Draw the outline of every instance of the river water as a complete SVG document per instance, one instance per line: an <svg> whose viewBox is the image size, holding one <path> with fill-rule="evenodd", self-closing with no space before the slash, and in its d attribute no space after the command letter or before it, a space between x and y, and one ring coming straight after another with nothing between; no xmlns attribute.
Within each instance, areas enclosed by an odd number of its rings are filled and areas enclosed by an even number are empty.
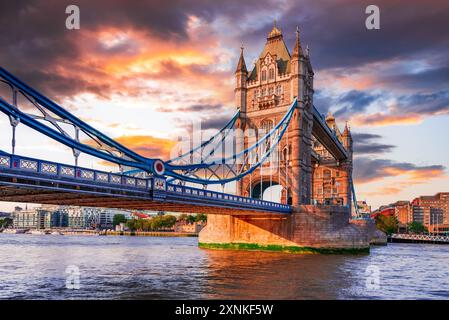
<svg viewBox="0 0 449 320"><path fill-rule="evenodd" d="M373 247L369 255L325 255L311 254L297 255L284 253L204 250L197 247L197 238L173 238L110 236L0 235L0 299L449 299L449 246L418 244L391 244L387 246Z"/></svg>

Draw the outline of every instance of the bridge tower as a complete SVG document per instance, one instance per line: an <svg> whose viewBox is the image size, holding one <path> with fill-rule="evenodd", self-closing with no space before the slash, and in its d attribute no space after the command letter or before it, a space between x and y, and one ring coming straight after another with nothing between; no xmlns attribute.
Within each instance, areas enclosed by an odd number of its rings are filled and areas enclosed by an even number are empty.
<svg viewBox="0 0 449 320"><path fill-rule="evenodd" d="M298 107L293 116L292 122L279 145L278 155L272 155L270 162L265 164L259 169L239 181L237 186L238 194L261 198L265 190L272 185L282 185L282 202L296 206L302 204L310 204L312 192L312 166L311 162L312 134L313 79L314 75L307 49L304 53L301 45L299 29L296 30L296 37L292 54L291 55L284 41L282 31L275 24L268 35L263 49L250 72L247 71L242 49L235 73L236 80L235 97L236 102L241 111L240 117L236 123L236 127L243 130L254 129L256 135L261 136L275 126L285 114L292 102L297 97ZM249 145L249 139L245 139L245 148Z"/></svg>
<svg viewBox="0 0 449 320"><path fill-rule="evenodd" d="M329 153L319 142L314 139L313 147L315 152L319 155L320 159L314 163L313 182L313 198L315 204L328 205L343 205L347 206L351 209L352 194L351 181L353 166L353 145L352 136L348 124L346 123L343 133L339 129L334 116L329 112L326 118L326 123L341 143L348 153L348 159L344 161L340 162L334 159Z"/></svg>

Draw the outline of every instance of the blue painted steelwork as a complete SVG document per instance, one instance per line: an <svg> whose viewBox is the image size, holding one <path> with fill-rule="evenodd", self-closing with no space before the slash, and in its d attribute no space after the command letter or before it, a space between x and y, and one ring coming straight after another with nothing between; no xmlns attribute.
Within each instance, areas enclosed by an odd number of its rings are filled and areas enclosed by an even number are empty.
<svg viewBox="0 0 449 320"><path fill-rule="evenodd" d="M253 172L262 165L276 148L281 140L289 125L294 111L297 107L297 99L295 98L289 109L276 126L251 146L237 154L225 158L212 161L208 163L202 162L198 164L186 165L181 166L171 165L172 170L178 170L182 172L181 174L171 172L169 175L180 180L207 185L208 184L223 184L240 179L245 176ZM200 178L194 175L202 169L209 170L214 166L228 167L230 171L238 167L240 171L233 172L235 175L230 178L221 178L214 172L216 180ZM257 162L251 163L252 159L257 159Z"/></svg>
<svg viewBox="0 0 449 320"><path fill-rule="evenodd" d="M72 189L66 190L58 187L58 183L78 185L89 187L97 187L126 192L128 194L112 194L113 196L130 197L143 200L196 205L205 205L220 208L234 208L240 210L245 210L287 214L291 213L291 206L268 201L248 198L234 195L167 183L164 177L154 177L143 179L121 174L111 173L37 159L9 154L0 150L0 177L22 178L39 181L52 182L51 186L32 185L27 187L35 189L44 189L56 191L64 191L97 195L102 194L111 196L111 194L97 191L76 190ZM0 185L15 185L20 183L0 181Z"/></svg>
<svg viewBox="0 0 449 320"><path fill-rule="evenodd" d="M168 160L167 163L172 163L186 158L191 156L196 152L199 150L202 150L207 146L213 142L219 137L221 136L221 138L220 143L213 147L211 151L212 154L215 150L216 152L217 147L223 143L226 137L230 131L226 131L224 130L229 130L233 128L240 114L240 110L238 110L234 116L232 118L218 133L214 135L209 139L198 146L197 146L193 148L187 152L175 158Z"/></svg>
<svg viewBox="0 0 449 320"><path fill-rule="evenodd" d="M2 98L0 98L0 110L11 118L15 119L35 130L71 148L110 162L143 170L144 172L155 174L154 163L159 160L144 157L132 151L93 128L15 77L4 69L0 67L0 75L1 81L11 86L14 95L19 92L23 95L43 113L45 109L60 117L59 121L65 121L86 133L89 137L97 139L115 151L124 154L120 157L115 155L111 152L107 153L99 150L89 145L80 142L70 137L64 132L58 131L38 121L32 116L20 110L16 105L12 105ZM235 181L252 172L263 163L280 140L290 120L292 114L292 110L296 107L296 100L279 125L250 148L238 154L226 159L220 159L224 162L247 156L255 149L259 149L262 144L272 136L282 127L281 134L278 134L276 141L271 146L270 150L266 150L260 159L255 165L251 165L249 169L226 179L221 179L217 176L218 180L203 179L192 175L192 172L202 169L209 170L217 164L215 162L205 163L197 163L185 165L176 165L171 161L163 162L165 169L165 175L182 181L203 184L223 184L228 182ZM237 118L237 113L225 127L233 126ZM247 163L243 163L242 168L246 168ZM54 121L50 123L58 128ZM213 139L205 143L207 144L212 143Z"/></svg>
<svg viewBox="0 0 449 320"><path fill-rule="evenodd" d="M27 157L12 155L2 151L0 151L0 171L7 169L29 174L40 174L50 178L61 179L68 179L87 182L91 185L97 184L106 185L123 188L129 188L143 190L152 190L151 179L141 179L121 174L104 172L105 171L94 170L80 167Z"/></svg>
<svg viewBox="0 0 449 320"><path fill-rule="evenodd" d="M206 185L211 184L223 184L238 180L251 173L262 165L278 145L287 129L294 111L298 107L296 98L281 121L268 133L249 148L229 157L213 160L209 160L212 153L222 144L227 133L225 129L233 127L239 114L238 112L219 133L201 145L178 157L165 162L158 159L147 158L136 153L93 128L17 78L4 69L0 67L0 80L10 86L13 92L13 100L12 105L0 96L0 110L16 122L18 121L43 134L73 149L74 153L79 151L110 162L144 171L154 176L161 175L168 176L183 182L188 182ZM182 164L176 164L179 160L188 156L210 144L221 135L222 139L205 158L201 158L200 163ZM71 137L58 126L57 121L72 125L76 130L80 130L102 147L96 148ZM21 94L44 115L40 118L26 113L17 107L17 93ZM331 138L341 153L347 157L346 151L314 106L313 116ZM38 118L48 122L59 130L53 129L37 120ZM229 172L221 176L217 173L220 166ZM156 170L155 164L161 161L164 170ZM47 111L59 117L59 119L52 118ZM256 163L251 163L252 159L257 159ZM202 175L201 171L209 173Z"/></svg>

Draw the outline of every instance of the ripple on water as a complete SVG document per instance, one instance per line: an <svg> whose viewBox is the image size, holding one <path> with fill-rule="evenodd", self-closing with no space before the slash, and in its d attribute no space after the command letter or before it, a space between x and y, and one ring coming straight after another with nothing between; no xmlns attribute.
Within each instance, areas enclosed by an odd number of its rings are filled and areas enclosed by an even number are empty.
<svg viewBox="0 0 449 320"><path fill-rule="evenodd" d="M0 243L2 279L0 286L0 299L196 299L200 298L231 299L449 299L449 247L445 246L414 244L393 244L383 247L374 247L369 255L299 255L280 253L233 251L219 251L198 249L196 238L107 237L82 236L40 236L0 234ZM70 290L65 287L67 265L76 265L80 271L80 290ZM367 266L379 267L379 290L367 289Z"/></svg>

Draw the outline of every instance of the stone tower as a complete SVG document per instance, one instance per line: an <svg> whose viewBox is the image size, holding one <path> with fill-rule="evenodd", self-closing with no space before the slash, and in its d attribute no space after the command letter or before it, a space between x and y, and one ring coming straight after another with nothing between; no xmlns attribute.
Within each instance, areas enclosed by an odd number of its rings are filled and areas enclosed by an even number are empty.
<svg viewBox="0 0 449 320"><path fill-rule="evenodd" d="M340 205L347 205L351 209L352 192L351 183L353 164L352 160L353 156L353 145L352 136L347 123L342 134L339 129L334 116L329 112L326 118L326 123L347 151L349 156L347 160L343 162L336 161L318 141L314 140L314 150L320 157L320 161L315 163L313 177L313 198L315 204Z"/></svg>
<svg viewBox="0 0 449 320"><path fill-rule="evenodd" d="M312 167L311 159L312 133L313 77L314 75L307 49L304 53L300 40L299 29L296 30L296 36L291 55L284 41L282 32L275 24L268 35L263 49L250 72L247 71L242 48L235 75L236 79L235 100L242 113L235 126L241 129L256 129L256 131L266 132L275 126L285 114L296 97L299 104L293 115L290 126L280 144L280 163L267 163L260 169L245 177L238 182L237 188L239 194L248 196L261 197L265 189L272 185L280 184L283 188L282 197L284 202L295 205L311 203Z"/></svg>
<svg viewBox="0 0 449 320"><path fill-rule="evenodd" d="M236 81L235 93L236 103L241 112L235 126L248 132L252 129L272 129L286 113L296 97L298 102L290 123L279 144L280 162L276 158L276 163L266 163L237 182L237 192L245 196L260 197L265 189L272 185L278 184L283 187L280 201L293 205L291 214L282 216L263 213L259 215L242 215L237 209L234 215L209 214L206 227L199 233L199 246L206 248L218 248L276 250L291 252L299 252L311 250L311 252L368 252L370 241L386 243L385 235L377 236L374 222L365 220L350 220L350 212L352 161L352 138L348 125L341 134L333 116L329 114L326 120L329 128L340 141L349 154L349 158L342 163L338 162L312 135L313 123L313 81L314 75L310 60L309 49L303 50L298 29L291 55L284 41L281 31L275 24L267 37L263 50L251 70L247 70L242 49L235 73ZM258 139L260 135L255 137L245 135L245 149Z"/></svg>

